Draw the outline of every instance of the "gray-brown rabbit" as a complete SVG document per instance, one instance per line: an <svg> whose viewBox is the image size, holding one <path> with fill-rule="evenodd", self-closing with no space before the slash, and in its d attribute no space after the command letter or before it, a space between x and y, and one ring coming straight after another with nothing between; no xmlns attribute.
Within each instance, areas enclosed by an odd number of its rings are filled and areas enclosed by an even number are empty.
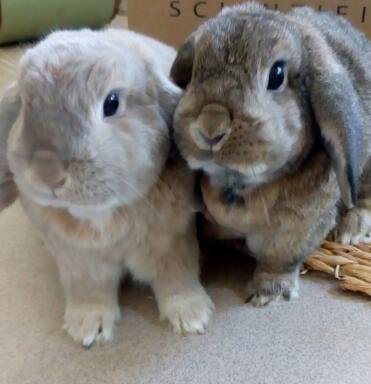
<svg viewBox="0 0 371 384"><path fill-rule="evenodd" d="M202 170L206 175L202 182L203 198L208 212L217 223L228 230L233 230L236 237L243 236L258 262L258 266L249 288L254 305L265 305L275 298L282 296L289 298L297 295L297 283L300 264L334 228L337 239L345 243L354 243L368 240L371 230L370 168L371 100L371 45L368 39L354 28L344 19L329 13L319 13L309 8L298 8L287 14L269 10L255 3L246 4L224 9L217 17L208 21L191 35L180 50L172 69L172 78L186 90L175 113L175 133L178 146L192 168Z"/></svg>

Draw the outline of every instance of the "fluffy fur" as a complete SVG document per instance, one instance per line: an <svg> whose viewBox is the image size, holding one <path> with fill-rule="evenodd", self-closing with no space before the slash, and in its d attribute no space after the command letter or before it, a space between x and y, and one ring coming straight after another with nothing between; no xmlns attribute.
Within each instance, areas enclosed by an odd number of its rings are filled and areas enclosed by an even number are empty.
<svg viewBox="0 0 371 384"><path fill-rule="evenodd" d="M111 340L114 325L120 316L117 291L121 277L129 271L138 281L150 284L154 290L162 317L168 319L177 332L203 332L213 308L213 304L199 282L198 250L192 206L193 177L182 162L168 158L170 148L169 127L173 112L180 95L180 89L171 83L168 74L176 53L173 49L151 39L128 31L108 30L98 32L83 30L53 33L34 48L29 49L21 60L19 78L3 98L0 109L0 130L2 141L0 160L2 176L0 187L2 208L11 203L19 189L19 197L29 217L39 231L57 262L66 299L65 329L73 339L89 348L95 341ZM103 117L103 102L112 90L118 92L120 105L115 116Z"/></svg>
<svg viewBox="0 0 371 384"><path fill-rule="evenodd" d="M370 88L371 84L371 43L344 19L329 13L318 13L309 8L298 8L287 14L269 10L253 2L225 9L215 18L207 22L191 35L180 50L172 70L172 78L186 90L175 113L175 133L178 146L192 168L202 170L205 174L202 185L204 200L209 213L218 224L239 236L244 234L248 246L258 261L258 266L249 288L254 305L263 305L280 296L290 297L297 296L297 279L300 264L321 242L338 223L335 233L336 239L349 243L367 240L371 232L370 192L371 112ZM285 81L278 90L268 90L268 80L271 69L277 61L285 63Z"/></svg>

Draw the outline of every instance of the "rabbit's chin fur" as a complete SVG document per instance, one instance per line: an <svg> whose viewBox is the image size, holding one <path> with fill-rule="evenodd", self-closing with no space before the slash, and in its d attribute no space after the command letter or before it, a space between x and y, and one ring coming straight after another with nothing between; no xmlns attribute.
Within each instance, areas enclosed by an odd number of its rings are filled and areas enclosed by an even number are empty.
<svg viewBox="0 0 371 384"><path fill-rule="evenodd" d="M371 236L370 206L371 194L371 102L370 98L371 76L369 61L371 54L371 45L369 40L344 19L330 13L319 13L307 7L300 7L286 14L250 2L232 7L226 7L218 16L207 21L191 34L180 49L171 71L172 79L185 90L174 115L174 134L179 149L191 168L203 170L202 191L208 217L237 237L244 233L248 247L258 261L258 268L248 290L254 304L263 305L277 297L284 296L288 298L297 296L297 277L301 262L322 242L333 228L336 239L346 243L365 240Z"/></svg>
<svg viewBox="0 0 371 384"><path fill-rule="evenodd" d="M290 162L284 167L276 169L269 168L267 164L262 163L246 166L220 165L211 160L199 160L191 157L186 159L190 168L196 171L200 170L210 176L210 180L214 187L221 189L237 186L240 188L256 188L273 180L286 172L290 169L296 167Z"/></svg>
<svg viewBox="0 0 371 384"><path fill-rule="evenodd" d="M48 197L44 197L40 194L35 193L35 194L30 193L30 189L23 193L24 190L18 189L22 194L35 203L43 207L62 209L68 211L71 215L77 219L88 220L97 220L101 217L111 215L119 208L124 206L128 206L134 202L132 200L126 201L123 199L112 198L98 204L91 203L87 202L86 204L74 204L74 203L61 200L52 196ZM143 199L146 196L137 196L134 201Z"/></svg>
<svg viewBox="0 0 371 384"><path fill-rule="evenodd" d="M17 191L27 214L40 233L57 262L66 298L65 329L72 338L86 347L112 338L114 326L120 316L117 292L120 280L127 273L152 287L158 303L161 317L168 320L176 332L203 333L211 315L213 304L199 282L198 247L193 209L193 175L177 157L170 155L170 128L173 112L182 91L169 80L170 68L176 54L175 50L157 41L128 31L107 29L102 31L87 30L56 32L26 52L21 61L18 80L6 93L0 104L0 209L14 201Z"/></svg>

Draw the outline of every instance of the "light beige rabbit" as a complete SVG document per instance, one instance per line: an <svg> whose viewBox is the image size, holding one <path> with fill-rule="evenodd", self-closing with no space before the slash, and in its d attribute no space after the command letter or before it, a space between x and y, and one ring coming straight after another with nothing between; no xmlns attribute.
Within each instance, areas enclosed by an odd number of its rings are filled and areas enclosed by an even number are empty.
<svg viewBox="0 0 371 384"><path fill-rule="evenodd" d="M176 156L170 156L169 126L181 91L167 78L176 53L173 49L151 39L128 31L111 30L99 31L82 30L53 33L34 48L28 50L21 60L19 77L3 98L0 108L0 132L1 138L0 169L2 173L0 187L2 208L14 201L17 192L27 214L40 233L57 262L66 299L65 329L72 338L89 348L95 341L106 341L112 338L114 324L120 317L117 293L120 278L129 271L140 282L149 283L154 291L162 318L168 319L177 332L203 332L214 306L199 282L198 248L192 206L193 176Z"/></svg>
<svg viewBox="0 0 371 384"><path fill-rule="evenodd" d="M325 238L339 221L335 233L337 239L345 243L367 241L371 233L371 92L371 45L368 39L354 28L344 19L329 13L319 13L309 8L298 8L287 14L269 10L254 2L225 9L215 18L208 21L192 34L180 50L172 70L172 76L178 85L186 89L175 113L175 137L180 150L192 168L204 171L203 196L208 212L219 225L233 232L235 237L244 236L248 246L258 261L258 266L249 288L253 304L264 305L282 295L289 298L297 295L297 281L300 264Z"/></svg>

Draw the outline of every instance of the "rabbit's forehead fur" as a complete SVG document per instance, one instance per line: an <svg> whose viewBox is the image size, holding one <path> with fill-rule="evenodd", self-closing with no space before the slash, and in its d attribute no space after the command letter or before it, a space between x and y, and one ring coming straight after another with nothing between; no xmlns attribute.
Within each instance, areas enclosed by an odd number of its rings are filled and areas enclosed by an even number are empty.
<svg viewBox="0 0 371 384"><path fill-rule="evenodd" d="M94 102L105 96L112 86L131 88L133 79L137 79L139 73L144 74L143 62L136 57L135 53L113 44L108 38L106 42L98 32L82 31L80 38L76 38L76 34L69 32L62 32L56 33L35 47L27 51L20 63L21 68L19 82L20 89L23 100L27 106L45 108L66 106L74 113L80 108L84 111L94 106ZM131 61L135 61L136 65L127 65ZM136 85L141 87L143 81Z"/></svg>
<svg viewBox="0 0 371 384"><path fill-rule="evenodd" d="M166 158L169 145L167 119L170 111L162 108L163 101L160 96L162 89L167 87L166 76L176 53L163 45L156 46L155 42L128 31L107 30L98 32L86 30L71 32L56 32L34 47L27 51L21 60L18 86L22 104L19 123L11 132L8 151L11 168L21 189L41 204L61 206L110 205L129 202L146 194L158 177ZM34 176L35 153L46 150L64 169L63 178L67 180L58 195L41 185ZM119 110L113 117L105 118L103 111L104 100L112 92L119 93ZM42 172L54 173L41 164ZM167 89L167 96L171 99L171 89ZM147 59L152 56L152 63Z"/></svg>
<svg viewBox="0 0 371 384"><path fill-rule="evenodd" d="M263 14L233 15L223 14L207 22L196 34L196 38L192 80L187 88L176 112L175 121L176 136L181 150L191 166L195 168L201 168L210 173L218 174L222 180L226 180L225 169L245 175L248 183L265 181L281 167L289 161L295 161L308 141L308 131L302 127L301 112L302 89L301 84L302 57L301 37L295 26L282 15L273 13L268 15ZM220 150L214 153L207 153L196 146L192 137L192 130L199 122L199 117L204 107L210 104L224 105L230 112L231 120L231 134ZM267 91L270 70L276 61L285 61L287 77L292 86L279 93ZM201 123L212 125L206 116Z"/></svg>
<svg viewBox="0 0 371 384"><path fill-rule="evenodd" d="M235 78L240 88L246 89L246 84L239 82L243 79L252 82L259 80L258 75L270 69L276 60L290 60L292 65L299 66L301 58L300 39L290 23L279 15L268 15L250 15L245 17L233 18L228 15L223 15L207 22L201 30L195 44L194 82L201 83L221 77L221 69L223 77L230 75L231 78Z"/></svg>

